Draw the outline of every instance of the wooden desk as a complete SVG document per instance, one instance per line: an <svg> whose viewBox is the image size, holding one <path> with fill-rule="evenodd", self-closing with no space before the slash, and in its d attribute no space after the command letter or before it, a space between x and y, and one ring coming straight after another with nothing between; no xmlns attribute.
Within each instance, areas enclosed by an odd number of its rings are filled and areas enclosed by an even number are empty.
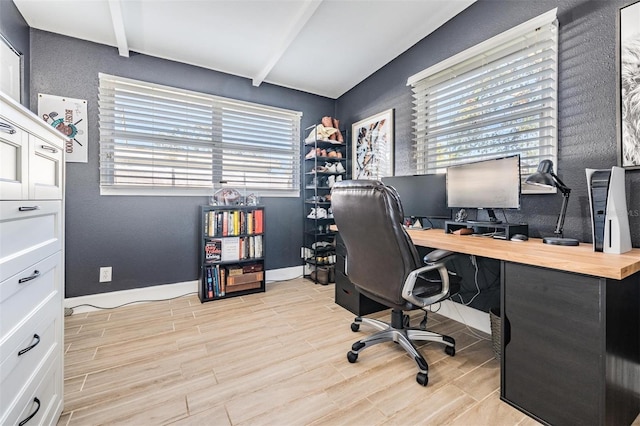
<svg viewBox="0 0 640 426"><path fill-rule="evenodd" d="M640 249L633 249L629 252L619 255L594 252L592 245L582 243L578 246L561 246L544 244L541 239L534 238L523 242L516 242L477 236L447 234L441 229L422 230L418 229L407 229L408 233L416 245L445 249L451 251L529 265L544 267L563 271L621 280L640 271Z"/></svg>
<svg viewBox="0 0 640 426"><path fill-rule="evenodd" d="M443 249L501 260L501 306L502 320L501 399L542 422L555 425L572 424L622 425L633 422L640 410L640 248L621 255L592 252L591 244L569 247L543 244L540 239L518 242L481 237L446 234L441 230L407 230L416 245Z"/></svg>

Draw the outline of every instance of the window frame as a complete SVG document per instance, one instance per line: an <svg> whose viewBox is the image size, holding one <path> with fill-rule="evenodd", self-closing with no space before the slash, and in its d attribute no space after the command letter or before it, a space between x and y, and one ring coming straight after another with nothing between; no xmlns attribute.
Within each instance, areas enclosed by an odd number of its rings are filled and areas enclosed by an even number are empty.
<svg viewBox="0 0 640 426"><path fill-rule="evenodd" d="M212 95L103 73L99 73L99 95L100 169L99 182L101 195L147 196L208 196L222 187L234 188L245 194L254 193L260 197L300 197L300 128L302 112ZM200 180L201 186L174 186L127 183L123 184L113 183L115 175L112 171L115 164L110 158L119 146L136 145L135 149L151 163L156 156L155 150L182 146L186 149L177 153L194 154L199 158L210 157L210 172L203 168L205 180ZM194 102L203 106L204 114L211 114L208 125L197 126L197 135L187 134L189 129L187 121L184 128L175 127L165 139L155 124L150 124L144 130L127 133L127 121L126 112L117 111L115 106L115 86L140 87L140 93L132 95L154 99L155 90L171 103L185 103ZM227 182L223 180L225 175L232 176L230 169L254 175L259 163L238 161L239 156L245 158L250 152L257 160L264 159L263 169L274 168L280 171L284 188L274 190L272 183L261 187L244 186L231 180ZM282 122L282 128L276 128L278 135L266 140L255 136L260 126L261 117L271 126L275 122ZM276 143L280 154L280 161L271 154L277 149L268 146ZM142 163L133 161L134 168L144 174ZM182 163L175 156L168 161L177 164L192 164L187 161ZM134 106L128 113L132 116L139 112ZM156 107L152 100L153 107L143 110L147 113ZM188 166L184 166L187 171L198 170ZM233 136L229 136L230 127L234 127ZM232 126L229 119L232 114L234 122ZM246 145L246 151L240 151L242 145ZM212 178L209 184L207 176L209 172ZM264 182L263 178L256 178L256 182ZM148 128L154 133L144 133ZM257 174L270 173L264 170ZM177 114L178 109L169 111ZM116 124L116 114L120 122Z"/></svg>
<svg viewBox="0 0 640 426"><path fill-rule="evenodd" d="M418 152L428 150L428 134L424 129L429 117L427 104L428 100L426 94L428 90L439 85L446 85L450 81L462 81L465 74L481 69L487 63L497 58L504 65L509 64L508 54L501 58L501 49L507 44L515 45L514 40L521 40L535 39L537 30L551 25L555 27L555 35L548 39L555 43L551 48L553 62L551 71L547 71L553 78L552 88L546 91L553 90L549 107L544 119L549 125L536 140L539 147L546 148L522 164L522 193L555 193L556 189L524 184L526 177L535 170L540 160L550 159L557 165L558 144L557 113L558 109L557 86L558 58L557 7L543 14L459 53L424 70L408 78L406 86L411 86L414 93L413 122L413 151L418 173L432 173L436 170L427 168L426 162L428 157L424 157L425 164L420 165L420 156L427 155ZM494 148L494 152L486 154L467 154L455 152L460 157L453 160L449 159L451 165L522 153L523 148L507 151L498 147L502 144L498 142L486 145ZM446 112L461 118L466 108L460 107ZM445 172L447 165L437 168L437 172ZM544 139L548 140L548 148L540 141ZM447 135L460 133L460 129ZM476 77L474 81L479 82L482 78ZM488 68L495 71L499 66ZM437 137L432 131L432 140ZM490 127L485 126L485 133ZM522 45L529 43L523 40ZM499 141L501 137L494 137ZM521 47L521 51L527 50ZM511 125L515 128L519 125Z"/></svg>

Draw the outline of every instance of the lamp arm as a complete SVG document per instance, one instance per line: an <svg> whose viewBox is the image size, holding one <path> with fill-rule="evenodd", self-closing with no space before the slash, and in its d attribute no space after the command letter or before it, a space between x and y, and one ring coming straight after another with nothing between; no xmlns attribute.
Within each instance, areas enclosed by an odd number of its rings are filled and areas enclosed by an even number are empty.
<svg viewBox="0 0 640 426"><path fill-rule="evenodd" d="M566 191L567 192L562 192L563 196L563 200L560 213L558 219L558 220L554 234L555 234L561 237L563 236L563 227L567 209L570 192L570 190Z"/></svg>
<svg viewBox="0 0 640 426"><path fill-rule="evenodd" d="M567 195L571 192L570 188L566 186L566 185L555 173L551 172L550 173L556 184L556 187L560 190L563 195Z"/></svg>

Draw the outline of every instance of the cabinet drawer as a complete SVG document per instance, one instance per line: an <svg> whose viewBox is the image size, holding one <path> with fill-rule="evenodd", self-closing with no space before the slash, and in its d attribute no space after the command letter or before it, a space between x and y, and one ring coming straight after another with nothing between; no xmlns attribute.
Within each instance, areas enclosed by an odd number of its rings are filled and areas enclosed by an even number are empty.
<svg viewBox="0 0 640 426"><path fill-rule="evenodd" d="M41 369L31 379L21 394L18 390L2 389L0 412L0 425L16 425L32 416L25 426L47 424L55 424L62 409L63 385L61 355L53 353L43 364ZM15 392L16 396L12 401L5 406L5 392Z"/></svg>
<svg viewBox="0 0 640 426"><path fill-rule="evenodd" d="M24 325L19 328L4 341L0 347L0 387L2 395L2 404L9 404L27 384L35 373L40 370L44 361L49 358L54 351L60 354L62 341L61 332L61 299L54 294L45 305L31 316Z"/></svg>
<svg viewBox="0 0 640 426"><path fill-rule="evenodd" d="M11 123L0 116L0 199L7 200L13 199L15 200L27 198L28 194L27 176L28 170L28 135L21 129Z"/></svg>
<svg viewBox="0 0 640 426"><path fill-rule="evenodd" d="M62 222L61 201L1 201L0 206L0 282L22 271L37 261L61 250L62 230Z"/></svg>
<svg viewBox="0 0 640 426"><path fill-rule="evenodd" d="M61 299L62 263L62 253L57 253L0 283L0 342L24 319L31 315L32 311L57 292L56 298ZM38 271L37 275L33 271Z"/></svg>
<svg viewBox="0 0 640 426"><path fill-rule="evenodd" d="M29 134L29 176L28 180L29 194L29 199L62 199L62 194L63 151L54 145Z"/></svg>

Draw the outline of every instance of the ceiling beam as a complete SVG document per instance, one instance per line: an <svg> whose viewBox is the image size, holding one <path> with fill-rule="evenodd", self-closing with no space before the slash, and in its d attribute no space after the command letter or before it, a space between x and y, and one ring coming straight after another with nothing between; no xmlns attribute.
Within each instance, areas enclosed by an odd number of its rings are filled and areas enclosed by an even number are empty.
<svg viewBox="0 0 640 426"><path fill-rule="evenodd" d="M271 52L265 65L252 79L252 84L257 87L261 84L277 63L290 45L296 38L300 32L311 18L323 0L305 0L295 18L291 20L291 25L285 28L281 42L275 45Z"/></svg>
<svg viewBox="0 0 640 426"><path fill-rule="evenodd" d="M112 23L119 53L119 55L125 57L129 57L129 51L123 17L121 4L121 0L108 0L111 16Z"/></svg>

